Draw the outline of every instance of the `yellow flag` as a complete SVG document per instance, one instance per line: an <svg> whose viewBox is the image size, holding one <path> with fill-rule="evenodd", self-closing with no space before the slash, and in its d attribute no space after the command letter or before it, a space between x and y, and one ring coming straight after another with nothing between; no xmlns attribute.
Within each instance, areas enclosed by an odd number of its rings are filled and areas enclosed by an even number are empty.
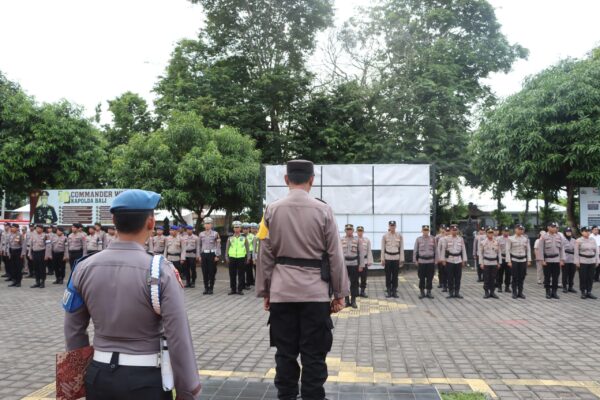
<svg viewBox="0 0 600 400"><path fill-rule="evenodd" d="M258 231L256 235L259 240L263 240L268 236L269 232L269 231L265 224L264 219L264 215L259 225L259 227Z"/></svg>

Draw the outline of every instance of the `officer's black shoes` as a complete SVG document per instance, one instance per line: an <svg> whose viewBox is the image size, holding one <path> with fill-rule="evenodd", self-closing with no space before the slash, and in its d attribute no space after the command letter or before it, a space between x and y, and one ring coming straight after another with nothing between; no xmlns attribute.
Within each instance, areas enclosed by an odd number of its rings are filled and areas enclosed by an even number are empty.
<svg viewBox="0 0 600 400"><path fill-rule="evenodd" d="M577 290L573 289L573 287L570 287L568 290L568 292L573 293L578 293Z"/></svg>
<svg viewBox="0 0 600 400"><path fill-rule="evenodd" d="M390 298L391 296L390 292L387 290L385 292L385 296L386 298Z"/></svg>
<svg viewBox="0 0 600 400"><path fill-rule="evenodd" d="M564 288L563 289L563 293L568 293L568 289L566 287Z"/></svg>
<svg viewBox="0 0 600 400"><path fill-rule="evenodd" d="M512 293L512 291L510 287L508 286L505 287L505 292L508 293Z"/></svg>
<svg viewBox="0 0 600 400"><path fill-rule="evenodd" d="M581 295L581 299L587 299L587 294L586 292L582 290Z"/></svg>
<svg viewBox="0 0 600 400"><path fill-rule="evenodd" d="M208 295L209 293L209 289L205 289L202 294L204 295Z"/></svg>
<svg viewBox="0 0 600 400"><path fill-rule="evenodd" d="M490 294L490 297L495 299L499 299L498 295L496 294L492 291Z"/></svg>
<svg viewBox="0 0 600 400"><path fill-rule="evenodd" d="M365 292L364 289L361 289L359 296L360 297L364 298L368 298L368 296Z"/></svg>
<svg viewBox="0 0 600 400"><path fill-rule="evenodd" d="M463 299L463 297L459 292L455 292L454 297L459 299ZM493 295L492 296L493 298Z"/></svg>
<svg viewBox="0 0 600 400"><path fill-rule="evenodd" d="M426 297L424 290L423 291L421 288L420 293L418 297L420 299L422 299Z"/></svg>
<svg viewBox="0 0 600 400"><path fill-rule="evenodd" d="M552 290L551 298L555 299L559 299L561 298L557 295L557 291L556 290Z"/></svg>
<svg viewBox="0 0 600 400"><path fill-rule="evenodd" d="M551 294L550 289L546 289L546 299L550 299L552 298Z"/></svg>
<svg viewBox="0 0 600 400"><path fill-rule="evenodd" d="M502 293L502 286L498 287L497 286L497 291L500 293Z"/></svg>
<svg viewBox="0 0 600 400"><path fill-rule="evenodd" d="M11 284L7 286L9 287L21 287L21 283L19 283L14 282Z"/></svg>
<svg viewBox="0 0 600 400"><path fill-rule="evenodd" d="M431 292L431 290L427 290L427 294L426 297L430 299L434 299L434 297Z"/></svg>
<svg viewBox="0 0 600 400"><path fill-rule="evenodd" d="M352 301L350 306L352 307L350 308L356 309L358 308L357 303L354 301Z"/></svg>
<svg viewBox="0 0 600 400"><path fill-rule="evenodd" d="M586 296L586 297L590 299L594 299L594 300L598 298L590 292L588 292Z"/></svg>
<svg viewBox="0 0 600 400"><path fill-rule="evenodd" d="M52 271L48 271L47 275L54 275L54 272Z"/></svg>
<svg viewBox="0 0 600 400"><path fill-rule="evenodd" d="M518 297L518 296L517 292L513 290L512 297L513 299L517 299Z"/></svg>
<svg viewBox="0 0 600 400"><path fill-rule="evenodd" d="M447 287L443 287L442 292L448 292L448 291Z"/></svg>
<svg viewBox="0 0 600 400"><path fill-rule="evenodd" d="M211 295L214 293L212 287L211 289L210 287L209 292L208 294Z"/></svg>
<svg viewBox="0 0 600 400"><path fill-rule="evenodd" d="M488 299L490 296L490 294L488 290L485 290L484 296L483 297L484 299Z"/></svg>
<svg viewBox="0 0 600 400"><path fill-rule="evenodd" d="M227 294L230 295L234 295L238 293L235 291L231 291Z"/></svg>
<svg viewBox="0 0 600 400"><path fill-rule="evenodd" d="M237 294L240 295L244 295L243 291L238 291Z"/></svg>
<svg viewBox="0 0 600 400"><path fill-rule="evenodd" d="M446 297L449 298L447 299L454 298L454 293L453 291L449 291L449 295Z"/></svg>
<svg viewBox="0 0 600 400"><path fill-rule="evenodd" d="M7 282L12 281L12 278L6 278L5 281Z"/></svg>
<svg viewBox="0 0 600 400"><path fill-rule="evenodd" d="M37 282L33 285L29 287L31 288L39 288L40 286L40 285L39 281L35 281Z"/></svg>
<svg viewBox="0 0 600 400"><path fill-rule="evenodd" d="M444 286L440 283L437 288L438 288L438 289L443 287Z"/></svg>
<svg viewBox="0 0 600 400"><path fill-rule="evenodd" d="M394 291L392 294L392 297L395 298L399 298L399 294L398 296L397 292Z"/></svg>
<svg viewBox="0 0 600 400"><path fill-rule="evenodd" d="M41 288L45 288L45 282L43 281L41 281L38 287Z"/></svg>
<svg viewBox="0 0 600 400"><path fill-rule="evenodd" d="M520 292L517 297L522 299L526 299L526 296L521 292Z"/></svg>

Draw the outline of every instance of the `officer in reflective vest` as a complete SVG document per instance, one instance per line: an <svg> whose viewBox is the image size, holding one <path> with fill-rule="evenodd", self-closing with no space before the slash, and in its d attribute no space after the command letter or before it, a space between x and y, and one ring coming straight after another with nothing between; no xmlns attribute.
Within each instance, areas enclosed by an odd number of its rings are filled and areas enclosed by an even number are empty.
<svg viewBox="0 0 600 400"><path fill-rule="evenodd" d="M226 245L225 257L228 264L230 280L230 290L229 295L235 295L233 294L243 295L243 290L245 287L245 267L248 262L248 259L250 255L250 249L247 238L241 234L242 225L240 221L234 221L233 224L234 234L228 238Z"/></svg>

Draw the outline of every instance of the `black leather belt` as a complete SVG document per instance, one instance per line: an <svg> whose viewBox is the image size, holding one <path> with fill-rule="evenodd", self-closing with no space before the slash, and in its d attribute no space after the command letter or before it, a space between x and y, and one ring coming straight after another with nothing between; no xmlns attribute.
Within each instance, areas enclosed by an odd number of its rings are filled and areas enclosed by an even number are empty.
<svg viewBox="0 0 600 400"><path fill-rule="evenodd" d="M455 253L449 252L447 253L451 256L457 257L458 256L462 256L462 253Z"/></svg>
<svg viewBox="0 0 600 400"><path fill-rule="evenodd" d="M594 258L596 257L595 253L594 255L587 255L579 254L580 257L589 258Z"/></svg>
<svg viewBox="0 0 600 400"><path fill-rule="evenodd" d="M164 251L154 251L155 256L156 255L160 255L164 253Z"/></svg>
<svg viewBox="0 0 600 400"><path fill-rule="evenodd" d="M170 256L177 256L181 255L181 253L166 253Z"/></svg>
<svg viewBox="0 0 600 400"><path fill-rule="evenodd" d="M418 259L421 260L429 260L434 259L434 256L418 256Z"/></svg>
<svg viewBox="0 0 600 400"><path fill-rule="evenodd" d="M483 256L484 260L493 261L498 261L498 259L497 258L493 258L487 257L484 256L484 258Z"/></svg>
<svg viewBox="0 0 600 400"><path fill-rule="evenodd" d="M391 252L385 251L385 254L392 255L399 255L399 252Z"/></svg>
<svg viewBox="0 0 600 400"><path fill-rule="evenodd" d="M545 258L554 258L559 256L559 254L545 254Z"/></svg>
<svg viewBox="0 0 600 400"><path fill-rule="evenodd" d="M574 250L565 250L565 253L570 254L574 254Z"/></svg>
<svg viewBox="0 0 600 400"><path fill-rule="evenodd" d="M322 260L310 259L306 259L286 257L277 257L274 261L278 264L290 265L302 267L307 268L321 268Z"/></svg>
<svg viewBox="0 0 600 400"><path fill-rule="evenodd" d="M512 259L522 260L526 259L526 256L519 256L511 254L510 255Z"/></svg>
<svg viewBox="0 0 600 400"><path fill-rule="evenodd" d="M348 261L353 261L358 260L358 256L351 257L347 257L346 255L345 260Z"/></svg>
<svg viewBox="0 0 600 400"><path fill-rule="evenodd" d="M190 253L195 254L196 252L196 250L186 250L186 253Z"/></svg>

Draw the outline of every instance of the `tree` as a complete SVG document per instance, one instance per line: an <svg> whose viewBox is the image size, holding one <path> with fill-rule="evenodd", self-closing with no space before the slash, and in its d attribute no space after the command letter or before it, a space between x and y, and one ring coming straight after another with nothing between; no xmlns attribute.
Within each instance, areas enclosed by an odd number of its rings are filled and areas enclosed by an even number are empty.
<svg viewBox="0 0 600 400"><path fill-rule="evenodd" d="M570 59L562 61L526 81L522 90L488 112L474 138L472 149L474 170L489 180L497 179L499 175L506 174L505 182L545 194L544 199L551 199L558 190L565 190L567 195L567 220L569 225L575 226L575 194L579 186L597 186L600 182L600 168L596 161L600 155L600 111L598 107L600 100L600 54L594 53L583 60ZM495 167L500 171L492 171Z"/></svg>
<svg viewBox="0 0 600 400"><path fill-rule="evenodd" d="M203 127L201 118L191 112L183 113L175 112L167 122L165 129L146 134L134 134L129 143L118 147L114 153L113 167L111 173L116 182L123 187L136 187L161 193L163 205L181 218L179 210L186 208L195 211L198 216L198 229L203 218L210 215L213 210L223 208L234 211L240 211L245 207L250 206L255 196L260 169L260 153L255 149L253 140L228 127L217 129ZM208 207L207 213L203 213L204 207Z"/></svg>
<svg viewBox="0 0 600 400"><path fill-rule="evenodd" d="M452 190L459 188L459 177L471 175L466 151L470 136L472 113L477 106L490 103L494 100L489 88L483 80L494 72L507 72L515 60L526 56L527 52L521 46L509 43L500 30L493 8L487 1L471 0L448 1L430 0L383 0L346 24L342 37L351 55L360 54L364 66L375 72L369 75L372 87L379 91L378 101L374 106L381 118L387 137L383 156L394 162L427 162L435 164L438 191L436 199L441 200Z"/></svg>
<svg viewBox="0 0 600 400"><path fill-rule="evenodd" d="M102 168L105 164L105 155L101 138L98 132L83 115L82 109L64 101L58 103L37 105L32 97L27 96L16 84L10 82L0 73L0 188L12 193L28 193L31 206L31 215L33 215L39 191L44 188L63 188L75 185L79 187L94 187L101 183Z"/></svg>
<svg viewBox="0 0 600 400"><path fill-rule="evenodd" d="M154 127L154 123L148 108L147 102L139 95L131 92L126 92L112 100L108 100L109 110L112 114L112 126L105 126L105 130L109 148L113 148L118 145L127 143L133 134L150 132ZM96 110L97 115L99 110Z"/></svg>
<svg viewBox="0 0 600 400"><path fill-rule="evenodd" d="M333 12L331 0L284 0L275 2L266 0L249 1L239 0L193 0L203 6L206 14L206 28L197 40L187 40L180 42L174 51L165 76L161 78L155 88L157 95L157 112L163 119L168 117L170 110L193 111L202 117L207 127L233 126L256 140L257 146L261 151L264 162L280 163L289 158L288 130L292 122L291 115L302 103L307 94L313 76L306 68L306 58L315 47L315 34L331 24Z"/></svg>

